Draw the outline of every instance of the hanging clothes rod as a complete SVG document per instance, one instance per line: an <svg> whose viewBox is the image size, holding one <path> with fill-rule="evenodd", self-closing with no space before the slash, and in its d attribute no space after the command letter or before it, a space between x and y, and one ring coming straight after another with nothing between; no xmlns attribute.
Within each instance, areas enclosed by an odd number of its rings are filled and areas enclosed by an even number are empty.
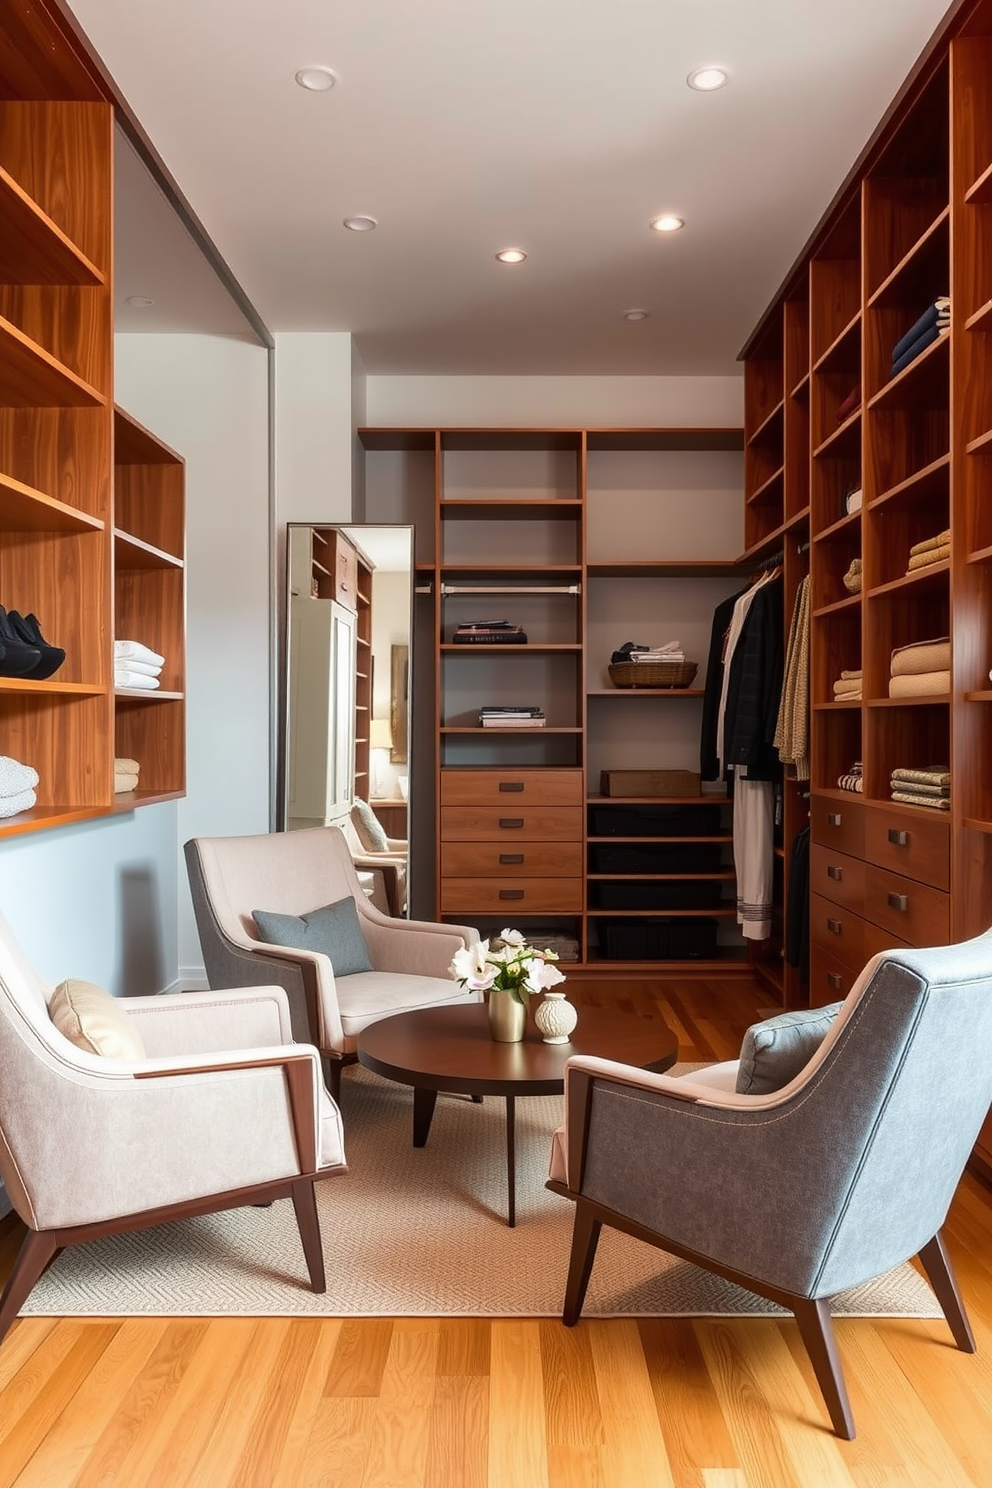
<svg viewBox="0 0 992 1488"><path fill-rule="evenodd" d="M581 585L576 584L570 585L529 586L509 585L454 585L442 582L439 589L442 597L461 594L558 594L577 595L581 593Z"/></svg>

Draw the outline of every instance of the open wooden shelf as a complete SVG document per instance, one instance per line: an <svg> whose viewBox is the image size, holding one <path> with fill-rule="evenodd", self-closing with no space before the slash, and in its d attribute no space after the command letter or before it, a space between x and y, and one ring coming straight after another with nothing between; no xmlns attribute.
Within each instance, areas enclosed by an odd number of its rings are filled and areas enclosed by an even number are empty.
<svg viewBox="0 0 992 1488"><path fill-rule="evenodd" d="M0 532L97 532L105 529L103 521L28 486L10 476L0 472Z"/></svg>
<svg viewBox="0 0 992 1488"><path fill-rule="evenodd" d="M966 204L983 204L992 202L992 164L989 164L979 175L966 190L964 200Z"/></svg>
<svg viewBox="0 0 992 1488"><path fill-rule="evenodd" d="M841 459L860 452L861 426L861 411L860 406L851 414L813 450L813 459Z"/></svg>
<svg viewBox="0 0 992 1488"><path fill-rule="evenodd" d="M781 438L781 431L780 426L784 408L784 399L780 399L765 418L747 439L747 445L753 447L766 444L775 445Z"/></svg>
<svg viewBox="0 0 992 1488"><path fill-rule="evenodd" d="M874 511L888 504L903 504L910 506L932 507L936 499L947 495L950 466L950 453L945 453L893 486L884 491L867 505L867 510Z"/></svg>
<svg viewBox="0 0 992 1488"><path fill-rule="evenodd" d="M107 400L100 392L61 363L7 320L0 315L0 405L15 408L78 408L106 406Z"/></svg>
<svg viewBox="0 0 992 1488"><path fill-rule="evenodd" d="M564 520L575 521L582 511L584 503L576 499L520 499L491 497L474 499L444 499L439 504L439 512L442 519L516 520Z"/></svg>
<svg viewBox="0 0 992 1488"><path fill-rule="evenodd" d="M919 280L936 282L943 268L945 284L949 284L946 268L948 253L949 206L945 206L871 295L867 303L870 309L890 304L902 304L908 296L908 286Z"/></svg>
<svg viewBox="0 0 992 1488"><path fill-rule="evenodd" d="M872 600L888 597L915 597L932 592L946 591L950 569L950 561L946 559L914 570L910 573L889 582L866 591L866 597Z"/></svg>
<svg viewBox="0 0 992 1488"><path fill-rule="evenodd" d="M848 371L860 365L861 312L859 309L818 359L812 369L813 374L822 374L833 371Z"/></svg>
<svg viewBox="0 0 992 1488"><path fill-rule="evenodd" d="M965 320L965 330L971 332L984 332L992 329L992 299L987 300L971 315Z"/></svg>
<svg viewBox="0 0 992 1488"><path fill-rule="evenodd" d="M905 368L884 384L868 401L868 412L921 409L933 406L947 406L949 395L949 332L941 334Z"/></svg>
<svg viewBox="0 0 992 1488"><path fill-rule="evenodd" d="M2 166L0 167L0 283L57 286L82 285L104 285L104 275L69 238Z"/></svg>
<svg viewBox="0 0 992 1488"><path fill-rule="evenodd" d="M733 559L706 559L680 560L653 559L643 560L589 561L586 568L587 578L637 578L660 579L683 578L690 579L733 576L739 569L741 560Z"/></svg>
<svg viewBox="0 0 992 1488"><path fill-rule="evenodd" d="M696 698L704 696L704 688L676 687L659 688L658 687L635 687L587 689L586 697L623 697L627 696L672 698L683 697Z"/></svg>
<svg viewBox="0 0 992 1488"><path fill-rule="evenodd" d="M751 506L766 504L771 504L774 498L781 502L784 474L784 465L781 465L751 494L746 498L747 504Z"/></svg>
<svg viewBox="0 0 992 1488"><path fill-rule="evenodd" d="M184 565L182 559L118 529L114 529L115 564L118 571L125 569L164 568L182 569Z"/></svg>

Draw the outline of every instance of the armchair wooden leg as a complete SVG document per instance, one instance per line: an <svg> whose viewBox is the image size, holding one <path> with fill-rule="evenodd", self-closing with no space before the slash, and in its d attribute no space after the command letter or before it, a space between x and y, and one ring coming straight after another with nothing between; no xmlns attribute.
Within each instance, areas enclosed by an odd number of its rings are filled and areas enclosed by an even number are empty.
<svg viewBox="0 0 992 1488"><path fill-rule="evenodd" d="M292 1183L292 1199L301 1240L310 1277L313 1293L324 1293L326 1289L326 1278L313 1180L300 1180Z"/></svg>
<svg viewBox="0 0 992 1488"><path fill-rule="evenodd" d="M841 1367L828 1301L795 1298L791 1304L836 1434L847 1441L855 1438L855 1427Z"/></svg>
<svg viewBox="0 0 992 1488"><path fill-rule="evenodd" d="M0 1343L2 1341L36 1282L54 1258L60 1248L52 1234L28 1230L0 1299Z"/></svg>
<svg viewBox="0 0 992 1488"><path fill-rule="evenodd" d="M577 1200L572 1243L562 1320L566 1326L574 1326L579 1319L584 1302L601 1230L601 1221L595 1220L582 1200Z"/></svg>
<svg viewBox="0 0 992 1488"><path fill-rule="evenodd" d="M941 1232L939 1231L918 1254L959 1350L971 1353L976 1351L975 1341Z"/></svg>
<svg viewBox="0 0 992 1488"><path fill-rule="evenodd" d="M326 1070L328 1090L336 1105L340 1106L343 1061L333 1055L329 1056L324 1055L323 1062Z"/></svg>

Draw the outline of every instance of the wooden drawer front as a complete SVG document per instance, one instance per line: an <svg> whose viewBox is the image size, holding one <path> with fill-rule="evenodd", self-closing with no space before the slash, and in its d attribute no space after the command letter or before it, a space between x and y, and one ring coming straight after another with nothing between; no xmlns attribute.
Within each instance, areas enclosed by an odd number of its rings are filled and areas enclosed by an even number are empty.
<svg viewBox="0 0 992 1488"><path fill-rule="evenodd" d="M922 818L877 807L870 807L866 809L865 830L865 856L868 861L907 877L943 890L948 890L950 885L950 823L944 815L934 812L932 818Z"/></svg>
<svg viewBox="0 0 992 1488"><path fill-rule="evenodd" d="M811 915L810 932L813 945L821 947L830 955L856 971L863 967L864 922L860 916L814 892L811 896Z"/></svg>
<svg viewBox="0 0 992 1488"><path fill-rule="evenodd" d="M949 937L949 894L893 873L870 867L867 875L865 913L870 921L912 946L946 945Z"/></svg>
<svg viewBox="0 0 992 1488"><path fill-rule="evenodd" d="M335 597L340 604L353 611L357 609L357 555L355 549L339 533L336 538L335 569Z"/></svg>
<svg viewBox="0 0 992 1488"><path fill-rule="evenodd" d="M821 797L814 794L811 801L811 841L825 845L854 857L864 857L864 803L852 794L850 801Z"/></svg>
<svg viewBox="0 0 992 1488"><path fill-rule="evenodd" d="M892 949L912 949L908 942L902 940L889 931L866 920L864 928L864 958L866 962L878 953Z"/></svg>
<svg viewBox="0 0 992 1488"><path fill-rule="evenodd" d="M527 805L582 807L583 801L583 779L581 770L524 769L520 770L450 770L441 770L440 798L442 806L498 806L507 808L506 814L520 814L513 809Z"/></svg>
<svg viewBox="0 0 992 1488"><path fill-rule="evenodd" d="M863 914L866 864L861 860L839 852L830 847L819 844L812 844L810 854L810 882L812 891L842 906Z"/></svg>
<svg viewBox="0 0 992 1488"><path fill-rule="evenodd" d="M550 809L519 806L511 796L503 808L446 806L441 811L441 842L559 841L582 843L582 807Z"/></svg>
<svg viewBox="0 0 992 1488"><path fill-rule="evenodd" d="M813 949L811 960L811 971L809 991L811 1007L818 1007L846 998L862 968L850 965L818 946Z"/></svg>
<svg viewBox="0 0 992 1488"><path fill-rule="evenodd" d="M548 843L522 841L514 844L501 842L443 843L441 849L441 878L446 879L457 877L527 877L582 876L582 847L580 842Z"/></svg>
<svg viewBox="0 0 992 1488"><path fill-rule="evenodd" d="M583 881L581 877L571 878L523 878L494 881L487 879L441 879L441 912L473 914L504 912L512 919L513 913L579 913L583 907Z"/></svg>

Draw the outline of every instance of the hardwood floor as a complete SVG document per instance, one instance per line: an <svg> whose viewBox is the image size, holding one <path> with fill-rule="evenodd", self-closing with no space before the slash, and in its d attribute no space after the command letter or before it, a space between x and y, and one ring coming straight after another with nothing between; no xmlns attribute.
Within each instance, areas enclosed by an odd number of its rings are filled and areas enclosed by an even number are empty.
<svg viewBox="0 0 992 1488"><path fill-rule="evenodd" d="M980 1350L974 1357L957 1352L942 1321L841 1319L836 1329L859 1433L851 1444L833 1437L794 1323L769 1320L588 1321L566 1331L557 1320L421 1319L143 1319L96 1321L24 1319L0 1347L0 1488L407 1488L751 1488L988 1488L992 1470L992 1194L969 1174L956 1197L946 1232ZM722 983L571 984L576 1000L617 1004L645 1015L658 1009L678 1034L682 1060L729 1058L766 995L746 980ZM5 1275L20 1239L15 1228L0 1239L0 1275Z"/></svg>

